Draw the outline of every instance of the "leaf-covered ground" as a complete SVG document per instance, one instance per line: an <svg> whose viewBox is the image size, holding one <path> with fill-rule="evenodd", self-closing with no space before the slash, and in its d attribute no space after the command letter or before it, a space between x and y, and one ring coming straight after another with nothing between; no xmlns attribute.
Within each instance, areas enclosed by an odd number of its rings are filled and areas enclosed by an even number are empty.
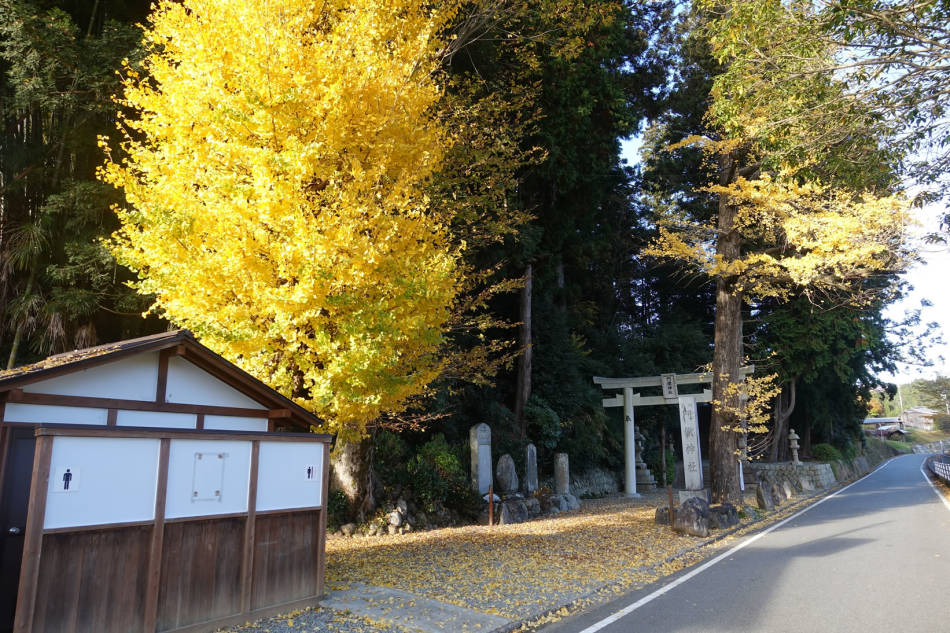
<svg viewBox="0 0 950 633"><path fill-rule="evenodd" d="M632 500L620 497L584 501L580 510L508 526L466 526L382 537L330 537L327 542L327 589L342 590L361 584L395 588L423 597L523 622L522 631L533 628L619 594L648 584L705 559L712 553L708 545L717 538L716 530L706 539L677 534L653 521L656 507L667 504L665 493L656 492ZM397 617L374 620L348 613L332 613L323 608L266 619L234 630L249 633L289 633L297 631L333 631L337 633L410 632ZM786 517L824 493L819 492L806 499L798 499L761 519L753 507L755 495L747 496L745 526L720 541L720 545ZM459 633L481 631L460 621L455 629ZM412 604L392 605L393 616L398 611Z"/></svg>
<svg viewBox="0 0 950 633"><path fill-rule="evenodd" d="M330 589L343 588L354 582L398 588L437 600L521 621L584 596L610 583L622 588L645 584L675 571L692 562L689 558L670 558L704 543L706 539L676 534L653 521L655 508L665 502L665 494L654 493L635 500L620 498L585 501L581 510L519 524L502 526L469 526L392 536L365 538L332 538L327 543L327 578Z"/></svg>

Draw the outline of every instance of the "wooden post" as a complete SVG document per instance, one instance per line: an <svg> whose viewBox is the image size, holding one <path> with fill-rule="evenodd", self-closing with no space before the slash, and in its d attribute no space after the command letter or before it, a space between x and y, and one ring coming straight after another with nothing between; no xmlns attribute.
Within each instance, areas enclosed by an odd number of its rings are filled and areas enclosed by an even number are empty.
<svg viewBox="0 0 950 633"><path fill-rule="evenodd" d="M327 512L328 508L329 480L329 443L323 443L323 475L321 504L323 507L320 518L318 546L316 554L318 555L317 568L316 588L315 595L322 597L324 592L325 558L325 547L328 517Z"/></svg>
<svg viewBox="0 0 950 633"><path fill-rule="evenodd" d="M25 540L18 591L18 596L13 633L31 633L36 603L36 596L39 577L46 504L48 491L51 459L54 437L42 435L36 438L36 449L31 480L31 490L25 532Z"/></svg>
<svg viewBox="0 0 950 633"><path fill-rule="evenodd" d="M158 376L156 388L156 397L155 401L160 404L165 403L166 399L167 380L168 374L169 358L174 354L174 350L168 349L164 349L159 352L158 367Z"/></svg>
<svg viewBox="0 0 950 633"><path fill-rule="evenodd" d="M166 504L170 448L170 438L162 438L159 452L158 473L153 524L149 554L148 572L146 580L146 589L143 619L143 632L148 633L155 633L157 625L158 609L161 581L161 573L164 537L165 508Z"/></svg>
<svg viewBox="0 0 950 633"><path fill-rule="evenodd" d="M251 446L249 483L247 515L245 525L241 572L241 612L245 613L251 610L252 595L256 514L260 441L252 441Z"/></svg>

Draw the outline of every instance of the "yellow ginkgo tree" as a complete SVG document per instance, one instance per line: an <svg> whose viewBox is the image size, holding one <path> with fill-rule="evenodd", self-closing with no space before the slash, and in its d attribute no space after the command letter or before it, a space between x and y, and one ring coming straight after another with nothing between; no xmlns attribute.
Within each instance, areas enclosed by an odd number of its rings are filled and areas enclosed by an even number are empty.
<svg viewBox="0 0 950 633"><path fill-rule="evenodd" d="M141 69L125 66L118 140L102 139L108 157L100 177L125 191L126 205L116 210L122 225L109 244L119 261L138 273L137 290L155 297L154 308L178 325L192 329L208 346L319 415L344 444L358 439L381 413L397 411L439 373L443 328L459 289L459 247L449 245L445 218L435 215L421 191L443 155L447 134L431 112L441 93L437 80L439 34L450 15L444 4L393 0L259 0L186 0L159 2L144 32L148 55Z"/></svg>

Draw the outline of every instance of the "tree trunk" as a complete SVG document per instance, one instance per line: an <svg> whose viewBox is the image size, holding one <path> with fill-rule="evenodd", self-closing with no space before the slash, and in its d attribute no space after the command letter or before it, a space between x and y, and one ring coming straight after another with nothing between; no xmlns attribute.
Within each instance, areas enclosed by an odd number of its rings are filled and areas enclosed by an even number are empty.
<svg viewBox="0 0 950 633"><path fill-rule="evenodd" d="M371 516L376 507L376 501L374 493L374 475L372 467L374 442L372 436L359 441L346 443L336 447L331 456L331 484L333 489L343 491L361 523Z"/></svg>
<svg viewBox="0 0 950 633"><path fill-rule="evenodd" d="M717 404L713 408L709 439L710 485L714 502L741 505L737 461L740 400L740 391L734 385L741 380L740 371L742 356L742 296L735 277L722 274L717 280L713 364L713 397ZM719 202L717 252L725 264L737 260L740 256L741 241L739 232L734 227L737 209L729 198L722 196ZM728 185L735 178L736 164L732 155L722 155L719 160L719 178L721 184Z"/></svg>
<svg viewBox="0 0 950 633"><path fill-rule="evenodd" d="M796 377L784 383L782 390L776 398L774 417L774 424L772 442L770 449L769 462L789 461L788 434L788 421L795 408L796 400Z"/></svg>
<svg viewBox="0 0 950 633"><path fill-rule="evenodd" d="M520 318L521 324L519 342L522 352L518 362L518 370L514 413L522 441L526 440L527 433L524 409L530 396L531 390L532 360L532 337L531 328L532 306L533 264L528 264L525 273L525 284L521 292L520 311Z"/></svg>

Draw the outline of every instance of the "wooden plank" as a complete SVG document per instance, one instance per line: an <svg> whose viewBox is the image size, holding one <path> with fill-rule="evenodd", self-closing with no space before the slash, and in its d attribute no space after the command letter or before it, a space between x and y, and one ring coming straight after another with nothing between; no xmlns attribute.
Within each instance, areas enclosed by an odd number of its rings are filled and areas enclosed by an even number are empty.
<svg viewBox="0 0 950 633"><path fill-rule="evenodd" d="M290 601L258 609L249 613L244 613L214 620L210 620L192 625L168 630L162 633L207 633L218 630L223 627L243 624L247 622L267 617L318 606L319 598L315 596L303 599Z"/></svg>
<svg viewBox="0 0 950 633"><path fill-rule="evenodd" d="M149 555L148 571L143 619L143 630L147 633L154 633L156 627L162 566L162 550L164 539L164 526L170 447L170 439L161 439L159 458L158 474L153 526L152 530Z"/></svg>
<svg viewBox="0 0 950 633"><path fill-rule="evenodd" d="M207 405L202 405L158 402L77 396L20 392L18 395L11 395L9 402L25 404L45 405L108 409L114 408L124 410L198 414L244 417L267 418L269 414L269 409L261 409Z"/></svg>
<svg viewBox="0 0 950 633"><path fill-rule="evenodd" d="M145 601L147 570L151 532L149 527L109 529L92 532L51 534L44 537L43 553L38 586L41 599L37 601L32 633L143 633L142 605Z"/></svg>
<svg viewBox="0 0 950 633"><path fill-rule="evenodd" d="M175 353L173 349L164 349L159 352L158 365L158 370L155 402L161 404L166 403L166 395L168 375L169 358Z"/></svg>
<svg viewBox="0 0 950 633"><path fill-rule="evenodd" d="M158 631L171 630L240 613L241 557L244 517L224 519L215 518L166 525L166 546L162 564L162 590L159 604Z"/></svg>
<svg viewBox="0 0 950 633"><path fill-rule="evenodd" d="M329 488L329 468L330 462L329 445L324 445L323 456L323 476L321 502L323 508L320 512L319 517L319 537L316 550L317 564L315 583L315 595L322 597L324 593L326 539L328 514L327 513Z"/></svg>
<svg viewBox="0 0 950 633"><path fill-rule="evenodd" d="M4 496L3 491L3 483L5 478L8 453L10 442L11 430L9 426L0 422L0 504L2 504ZM2 408L3 404L0 400L0 419L2 419Z"/></svg>
<svg viewBox="0 0 950 633"><path fill-rule="evenodd" d="M106 425L109 427L113 427L117 426L118 409L114 408L109 408L107 415L107 420Z"/></svg>
<svg viewBox="0 0 950 633"><path fill-rule="evenodd" d="M310 512L303 512L257 517L255 527L255 546L253 566L252 611L288 600L303 599L314 595L318 561L314 551L315 535L318 531L320 510Z"/></svg>
<svg viewBox="0 0 950 633"><path fill-rule="evenodd" d="M252 442L248 502L248 511L245 523L241 573L241 596L240 607L242 612L249 612L252 608L251 604L253 589L256 517L257 513L256 506L257 500L260 441Z"/></svg>
<svg viewBox="0 0 950 633"><path fill-rule="evenodd" d="M196 420L196 430L203 430L205 427L205 413L198 413Z"/></svg>
<svg viewBox="0 0 950 633"><path fill-rule="evenodd" d="M43 542L43 528L48 490L52 449L54 437L37 437L35 455L31 480L31 489L25 533L25 537L13 633L31 633L35 609Z"/></svg>
<svg viewBox="0 0 950 633"><path fill-rule="evenodd" d="M138 521L78 526L59 528L44 529L43 535L51 535L67 533L76 533L100 531L111 529L116 529L134 527L149 527L153 525L154 520Z"/></svg>
<svg viewBox="0 0 950 633"><path fill-rule="evenodd" d="M110 429L100 426L72 425L36 427L36 436L101 437L193 439L209 439L280 442L300 442L331 443L332 436L324 434L282 432L276 433L245 431L176 429L121 427Z"/></svg>

